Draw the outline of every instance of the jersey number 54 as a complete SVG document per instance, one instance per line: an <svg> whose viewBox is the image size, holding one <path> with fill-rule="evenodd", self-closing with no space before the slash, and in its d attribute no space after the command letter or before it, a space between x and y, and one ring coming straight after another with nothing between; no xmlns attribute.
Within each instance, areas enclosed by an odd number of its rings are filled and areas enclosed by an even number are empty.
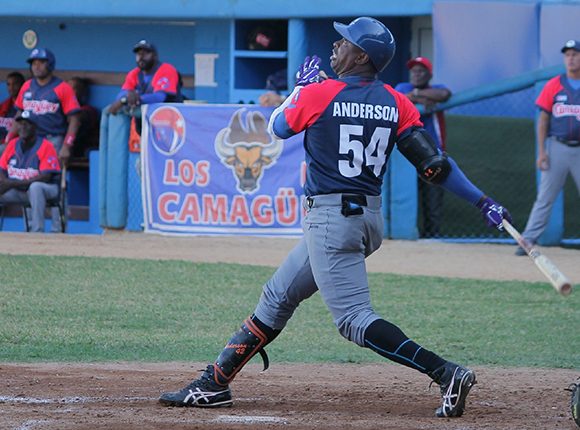
<svg viewBox="0 0 580 430"><path fill-rule="evenodd" d="M339 151L340 154L345 154L352 156L352 160L339 160L339 170L342 175L346 177L355 177L361 174L363 165L371 166L375 176L379 176L387 159L386 153L388 145L391 129L382 127L377 127L373 133L368 146L364 147L363 141L355 138L358 137L363 138L363 126L360 125L340 124Z"/></svg>

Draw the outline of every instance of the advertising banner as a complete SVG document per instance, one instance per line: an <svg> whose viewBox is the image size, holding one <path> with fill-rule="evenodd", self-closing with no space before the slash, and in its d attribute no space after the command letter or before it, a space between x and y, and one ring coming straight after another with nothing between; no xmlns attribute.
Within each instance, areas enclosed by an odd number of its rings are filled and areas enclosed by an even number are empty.
<svg viewBox="0 0 580 430"><path fill-rule="evenodd" d="M279 140L267 132L268 119L273 109L250 105L217 105L151 104L144 109L142 133L142 157L141 164L144 222L144 231L164 234L187 235L249 235L298 237L303 233L301 229L303 192L305 173L304 152L301 134L286 140Z"/></svg>

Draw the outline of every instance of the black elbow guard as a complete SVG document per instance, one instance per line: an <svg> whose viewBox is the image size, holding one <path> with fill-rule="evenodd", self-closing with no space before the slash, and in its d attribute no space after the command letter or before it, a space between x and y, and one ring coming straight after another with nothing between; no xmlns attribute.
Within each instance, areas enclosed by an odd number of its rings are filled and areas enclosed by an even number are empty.
<svg viewBox="0 0 580 430"><path fill-rule="evenodd" d="M443 182L447 177L451 170L451 165L444 153L440 153L432 137L423 129L415 129L409 136L398 142L398 149L409 162L414 165L420 178L429 183L438 184Z"/></svg>

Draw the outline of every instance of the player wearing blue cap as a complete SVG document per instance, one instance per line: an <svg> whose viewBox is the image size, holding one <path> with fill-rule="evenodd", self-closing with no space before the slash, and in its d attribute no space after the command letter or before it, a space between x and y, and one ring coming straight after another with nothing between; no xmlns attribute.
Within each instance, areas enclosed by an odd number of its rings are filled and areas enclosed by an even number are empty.
<svg viewBox="0 0 580 430"><path fill-rule="evenodd" d="M19 130L19 136L10 140L5 150L0 157L0 203L29 203L31 208L31 219L30 232L44 232L44 218L46 201L57 197L59 190L60 167L57 154L52 143L37 133L39 118L28 111L24 111L16 116L15 121Z"/></svg>
<svg viewBox="0 0 580 430"><path fill-rule="evenodd" d="M416 168L421 178L450 190L479 208L489 225L502 229L502 218L509 218L507 211L472 185L452 159L440 152L431 137L422 127L418 111L406 97L377 79L376 75L387 67L395 53L395 40L384 24L372 18L360 17L347 25L335 23L334 28L343 37L334 43L330 63L338 78L320 81L318 57L308 58L298 72L296 88L281 106L274 111L270 120L270 132L283 139L303 131L306 165L304 236L266 285L255 311L232 337L214 363L209 365L202 375L180 391L161 394L160 401L163 405L210 407L232 405L232 398L228 383L255 354L260 353L267 363L264 347L278 336L302 301L319 292L328 308L341 335L360 346L368 348L384 357L427 374L441 387L443 401L436 414L441 417L457 417L463 414L466 396L476 380L474 372L444 359L408 338L398 327L377 315L371 306L365 258L380 247L383 237L383 221L381 213L381 186L388 159L395 145Z"/></svg>
<svg viewBox="0 0 580 430"><path fill-rule="evenodd" d="M534 245L547 227L553 206L558 196L565 185L568 175L571 175L580 195L580 41L572 39L566 42L561 49L564 58L565 73L555 76L547 82L537 99L536 104L540 111L537 124L537 134L538 152L536 166L541 173L537 196L522 235L530 245ZM516 255L521 256L526 255L526 251L519 246L516 250Z"/></svg>

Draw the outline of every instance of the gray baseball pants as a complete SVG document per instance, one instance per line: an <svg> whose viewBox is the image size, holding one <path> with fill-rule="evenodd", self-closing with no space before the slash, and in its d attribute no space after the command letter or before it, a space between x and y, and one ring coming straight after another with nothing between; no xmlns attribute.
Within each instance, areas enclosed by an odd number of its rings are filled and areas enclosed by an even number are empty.
<svg viewBox="0 0 580 430"><path fill-rule="evenodd" d="M13 189L8 190L7 192L0 196L0 203L30 203L30 215L29 219L31 232L44 232L44 217L46 205L46 200L58 197L59 186L56 184L37 181L32 183L26 192ZM60 219L56 224L56 228L60 229ZM54 229L54 220L53 227Z"/></svg>
<svg viewBox="0 0 580 430"><path fill-rule="evenodd" d="M580 147L571 147L564 144L551 137L546 140L546 147L549 159L549 169L541 172L540 183L537 196L524 231L522 235L530 242L535 243L543 232L547 226L553 205L558 195L565 185L566 179L570 172L576 185L579 194L580 196Z"/></svg>
<svg viewBox="0 0 580 430"><path fill-rule="evenodd" d="M51 232L60 232L61 230L60 214L58 208L54 207L51 210ZM48 135L44 137L50 141L53 145L55 149L58 157L64 141L64 135Z"/></svg>
<svg viewBox="0 0 580 430"><path fill-rule="evenodd" d="M264 285L261 297L254 313L258 319L270 327L279 330L283 329L300 303L319 290L325 304L331 312L334 322L342 336L359 345L364 347L364 334L370 324L381 317L372 310L365 262L365 258L380 247L383 237L383 222L381 214L381 198L377 196L366 196L367 204L360 215L344 216L341 212L342 205L341 194L330 194L311 197L305 208L307 213L303 223L304 237L291 252L269 281Z"/></svg>

